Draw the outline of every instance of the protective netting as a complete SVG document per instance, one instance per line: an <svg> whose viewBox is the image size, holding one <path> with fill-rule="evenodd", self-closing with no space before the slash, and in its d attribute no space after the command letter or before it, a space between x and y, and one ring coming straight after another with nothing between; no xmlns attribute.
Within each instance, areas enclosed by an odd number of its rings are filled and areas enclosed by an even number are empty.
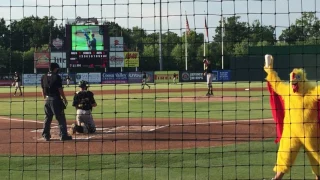
<svg viewBox="0 0 320 180"><path fill-rule="evenodd" d="M319 150L318 135L317 82L318 78L320 25L320 3L316 0L290 0L284 1L264 0L67 0L1 0L0 8L0 179L149 179L214 179L268 179L274 178L314 179L314 174L318 174ZM54 62L59 68L50 67Z"/></svg>

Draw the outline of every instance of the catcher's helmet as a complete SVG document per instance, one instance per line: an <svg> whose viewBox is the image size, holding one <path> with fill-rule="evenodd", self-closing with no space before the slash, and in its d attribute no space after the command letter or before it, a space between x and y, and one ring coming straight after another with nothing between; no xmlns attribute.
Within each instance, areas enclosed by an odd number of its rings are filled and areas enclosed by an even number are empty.
<svg viewBox="0 0 320 180"><path fill-rule="evenodd" d="M84 88L85 88L89 87L89 83L87 81L81 80L79 83L79 87Z"/></svg>

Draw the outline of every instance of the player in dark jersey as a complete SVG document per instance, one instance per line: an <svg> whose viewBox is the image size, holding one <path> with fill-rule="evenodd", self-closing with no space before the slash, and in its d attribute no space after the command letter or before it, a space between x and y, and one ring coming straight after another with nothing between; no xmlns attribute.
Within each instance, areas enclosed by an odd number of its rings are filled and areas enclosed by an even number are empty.
<svg viewBox="0 0 320 180"><path fill-rule="evenodd" d="M14 83L13 84L15 87L14 97L15 95L16 97L16 93L19 88L20 94L19 96L22 96L21 83L22 82L19 74L17 73L19 72L15 72L14 79Z"/></svg>
<svg viewBox="0 0 320 180"><path fill-rule="evenodd" d="M42 134L43 138L47 141L49 141L51 137L50 131L51 127L50 128L51 124L54 114L59 124L60 132L60 139L61 141L68 140L72 140L72 136L68 136L67 130L66 119L64 111L65 110L68 103L63 91L62 84L62 79L60 75L58 73L59 69L59 65L56 63L51 63L50 66L50 71L46 74L42 76L41 81L42 93L43 97L45 100L44 111L45 109L45 117L44 126Z"/></svg>
<svg viewBox="0 0 320 180"><path fill-rule="evenodd" d="M173 75L173 83L176 84L177 84L176 81L178 75L175 73Z"/></svg>
<svg viewBox="0 0 320 180"><path fill-rule="evenodd" d="M142 75L142 88L143 90L145 85L148 86L149 90L150 88L150 87L147 83L147 76L146 72L143 72Z"/></svg>
<svg viewBox="0 0 320 180"><path fill-rule="evenodd" d="M66 84L67 82L66 86L69 87L70 81L71 79L69 75L66 77Z"/></svg>
<svg viewBox="0 0 320 180"><path fill-rule="evenodd" d="M205 68L204 75L206 75L207 79L207 83L208 91L206 95L208 96L213 95L212 84L213 77L212 70L213 70L212 67L211 61L210 61L206 59L204 59L203 62L205 64Z"/></svg>
<svg viewBox="0 0 320 180"><path fill-rule="evenodd" d="M91 34L92 38L92 39L89 44L89 46L92 51L96 51L96 39L94 34Z"/></svg>
<svg viewBox="0 0 320 180"><path fill-rule="evenodd" d="M73 106L76 108L77 112L77 122L73 124L72 125L69 132L70 134L74 134L77 132L86 134L93 133L96 131L96 127L92 116L92 108L97 106L97 104L94 98L94 96L93 92L89 91L88 88L89 86L87 81L80 81L79 83L80 91L76 92L76 94L74 95L72 107Z"/></svg>

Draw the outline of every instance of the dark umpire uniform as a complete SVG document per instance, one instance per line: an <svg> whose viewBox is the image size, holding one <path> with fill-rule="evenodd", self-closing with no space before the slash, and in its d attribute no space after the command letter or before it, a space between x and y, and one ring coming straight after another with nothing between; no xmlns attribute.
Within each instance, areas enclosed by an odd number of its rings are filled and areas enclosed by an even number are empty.
<svg viewBox="0 0 320 180"><path fill-rule="evenodd" d="M72 140L72 136L69 136L67 132L66 118L64 112L65 107L66 109L67 101L64 94L62 86L62 79L60 75L58 74L59 66L57 63L51 63L50 67L50 71L46 74L42 76L41 81L42 93L45 100L44 110L45 112L45 116L44 127L42 135L45 140L49 141L51 137L50 133L52 118L53 120L53 115L55 115L57 122L58 120L60 131L60 140ZM62 96L63 100L61 98Z"/></svg>

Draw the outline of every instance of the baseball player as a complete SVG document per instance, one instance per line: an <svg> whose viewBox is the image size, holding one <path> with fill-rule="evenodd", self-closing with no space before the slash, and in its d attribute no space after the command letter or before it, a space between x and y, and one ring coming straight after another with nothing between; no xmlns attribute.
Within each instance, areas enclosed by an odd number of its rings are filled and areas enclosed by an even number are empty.
<svg viewBox="0 0 320 180"><path fill-rule="evenodd" d="M176 84L176 82L177 74L175 72L173 75L173 83Z"/></svg>
<svg viewBox="0 0 320 180"><path fill-rule="evenodd" d="M70 81L71 79L69 75L66 77L66 79L67 85L65 86L69 87Z"/></svg>
<svg viewBox="0 0 320 180"><path fill-rule="evenodd" d="M86 134L93 133L96 131L96 127L92 116L92 108L97 106L97 104L94 98L94 96L93 92L89 91L88 88L88 82L83 80L79 82L80 91L76 92L76 94L74 95L72 107L73 106L76 108L77 112L76 123L73 123L71 128L69 132L70 134L74 134L77 132Z"/></svg>
<svg viewBox="0 0 320 180"><path fill-rule="evenodd" d="M20 93L19 97L20 96L22 96L21 83L21 79L18 73L19 72L15 72L14 79L14 83L12 84L16 87L15 88L14 96L16 96L17 89L19 89Z"/></svg>
<svg viewBox="0 0 320 180"><path fill-rule="evenodd" d="M50 132L51 124L54 114L59 124L60 132L60 140L63 141L68 140L72 140L72 136L68 136L67 130L66 119L64 111L68 103L63 90L62 83L62 78L58 73L60 66L56 63L50 63L50 71L46 74L42 76L41 80L42 94L45 101L44 109L45 113L45 118L43 130L42 135L45 140L49 141L51 137Z"/></svg>
<svg viewBox="0 0 320 180"><path fill-rule="evenodd" d="M146 79L147 77L146 72L143 72L142 77L142 88L143 90L145 85L148 86L149 90L150 88L150 86L146 83Z"/></svg>
<svg viewBox="0 0 320 180"><path fill-rule="evenodd" d="M207 81L208 91L206 95L207 96L213 95L212 84L213 77L212 70L212 66L211 61L210 61L206 59L204 59L203 62L205 65L204 77L206 74L207 78Z"/></svg>

